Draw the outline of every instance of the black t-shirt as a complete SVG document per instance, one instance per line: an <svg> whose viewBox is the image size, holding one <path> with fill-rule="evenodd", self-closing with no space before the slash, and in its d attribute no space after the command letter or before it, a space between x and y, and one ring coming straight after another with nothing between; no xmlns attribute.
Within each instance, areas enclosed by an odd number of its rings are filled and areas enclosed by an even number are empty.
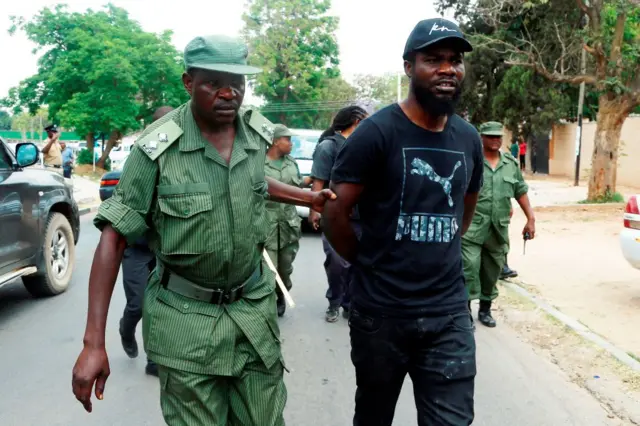
<svg viewBox="0 0 640 426"><path fill-rule="evenodd" d="M337 155L331 181L364 184L364 189L358 203L362 230L351 288L351 300L355 307L364 311L394 316L444 315L465 309L467 304L461 256L461 232L465 194L478 192L482 185L484 159L479 135L474 127L456 115L450 116L443 132L433 132L423 129L409 120L397 103L381 110L361 123Z"/></svg>
<svg viewBox="0 0 640 426"><path fill-rule="evenodd" d="M340 133L326 138L317 145L312 157L314 158L310 175L313 178L325 181L324 188L328 188L331 177L332 168L333 168L337 154L344 144L346 140Z"/></svg>

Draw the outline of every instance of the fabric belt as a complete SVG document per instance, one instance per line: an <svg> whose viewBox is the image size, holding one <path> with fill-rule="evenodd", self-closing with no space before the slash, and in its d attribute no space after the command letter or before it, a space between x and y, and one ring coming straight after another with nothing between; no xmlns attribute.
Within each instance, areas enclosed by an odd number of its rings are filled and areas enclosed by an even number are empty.
<svg viewBox="0 0 640 426"><path fill-rule="evenodd" d="M211 289L203 287L180 276L171 271L158 259L156 269L161 284L164 288L179 294L185 297L217 305L229 304L241 299L245 291L249 291L254 285L258 283L262 275L262 266L261 262L251 275L242 283L229 289Z"/></svg>

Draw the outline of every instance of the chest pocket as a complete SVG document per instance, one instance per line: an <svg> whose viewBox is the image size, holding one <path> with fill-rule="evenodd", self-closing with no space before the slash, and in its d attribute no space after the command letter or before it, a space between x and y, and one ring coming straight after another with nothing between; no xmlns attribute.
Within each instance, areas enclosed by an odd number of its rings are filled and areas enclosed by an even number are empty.
<svg viewBox="0 0 640 426"><path fill-rule="evenodd" d="M511 198L515 197L515 190L518 180L510 176L504 176L502 182L500 182L501 186L501 195Z"/></svg>
<svg viewBox="0 0 640 426"><path fill-rule="evenodd" d="M212 217L213 203L208 184L204 183L191 183L176 185L158 185L158 196L157 200L160 213L160 219L161 229L159 233L160 239L160 249L163 254L170 255L184 255L209 253L213 251L214 243L212 221L216 219Z"/></svg>

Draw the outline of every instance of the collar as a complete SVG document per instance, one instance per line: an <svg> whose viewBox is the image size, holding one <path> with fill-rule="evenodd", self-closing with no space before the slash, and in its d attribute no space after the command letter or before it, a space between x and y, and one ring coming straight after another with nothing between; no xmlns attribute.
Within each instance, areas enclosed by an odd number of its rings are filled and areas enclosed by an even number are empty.
<svg viewBox="0 0 640 426"><path fill-rule="evenodd" d="M191 108L191 101L189 101L180 115L182 123L178 123L183 129L184 133L179 142L179 150L184 152L193 151L200 149L205 149L210 144L202 135L193 115ZM236 133L234 141L234 148L236 145L247 150L259 150L260 147L255 139L257 137L247 127L242 118L243 113L241 109L238 113L235 121Z"/></svg>
<svg viewBox="0 0 640 426"><path fill-rule="evenodd" d="M493 169L486 158L484 158L484 164L491 169L495 171L499 169L503 164L507 164L508 161L505 155L506 154L501 151L499 152L500 156L500 159L496 165L497 166Z"/></svg>

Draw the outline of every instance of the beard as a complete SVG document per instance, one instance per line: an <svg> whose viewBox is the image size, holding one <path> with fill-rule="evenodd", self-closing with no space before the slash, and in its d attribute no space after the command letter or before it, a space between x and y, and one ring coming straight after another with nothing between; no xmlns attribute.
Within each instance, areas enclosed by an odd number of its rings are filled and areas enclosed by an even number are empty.
<svg viewBox="0 0 640 426"><path fill-rule="evenodd" d="M460 99L462 90L461 86L456 87L456 90L450 98L445 98L439 97L428 87L421 86L415 79L411 79L411 87L417 101L424 110L429 114L437 117L444 116L449 116L453 114Z"/></svg>

